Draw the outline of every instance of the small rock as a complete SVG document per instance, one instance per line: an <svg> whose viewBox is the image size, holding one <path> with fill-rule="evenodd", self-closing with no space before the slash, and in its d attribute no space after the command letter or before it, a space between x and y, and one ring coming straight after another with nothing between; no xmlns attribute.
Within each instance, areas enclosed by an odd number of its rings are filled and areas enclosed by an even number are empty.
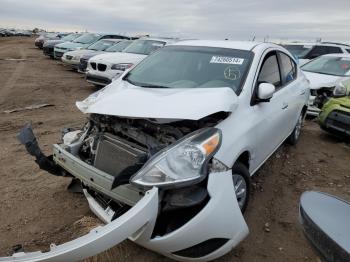
<svg viewBox="0 0 350 262"><path fill-rule="evenodd" d="M279 251L283 251L283 248L281 247L278 248Z"/></svg>
<svg viewBox="0 0 350 262"><path fill-rule="evenodd" d="M269 223L265 223L264 228L265 232L270 232Z"/></svg>

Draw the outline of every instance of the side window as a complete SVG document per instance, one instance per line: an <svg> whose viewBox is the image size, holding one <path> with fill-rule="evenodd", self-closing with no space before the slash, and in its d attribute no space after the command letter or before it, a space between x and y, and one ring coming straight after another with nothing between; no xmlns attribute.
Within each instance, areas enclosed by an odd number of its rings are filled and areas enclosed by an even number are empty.
<svg viewBox="0 0 350 262"><path fill-rule="evenodd" d="M276 88L276 89L281 86L281 81L278 63L276 53L272 53L266 56L264 61L259 73L258 80L258 84L263 83L269 83L273 84Z"/></svg>
<svg viewBox="0 0 350 262"><path fill-rule="evenodd" d="M342 48L330 46L328 48L328 53L343 53L341 49Z"/></svg>
<svg viewBox="0 0 350 262"><path fill-rule="evenodd" d="M282 81L284 84L288 83L292 81L296 78L297 74L296 66L293 60L287 55L281 52L279 52L280 61L281 71L281 75Z"/></svg>
<svg viewBox="0 0 350 262"><path fill-rule="evenodd" d="M350 49L346 49L347 52L350 53Z"/></svg>
<svg viewBox="0 0 350 262"><path fill-rule="evenodd" d="M326 46L314 46L310 52L309 52L305 58L308 59L313 59L319 56L326 54L328 54L328 47Z"/></svg>

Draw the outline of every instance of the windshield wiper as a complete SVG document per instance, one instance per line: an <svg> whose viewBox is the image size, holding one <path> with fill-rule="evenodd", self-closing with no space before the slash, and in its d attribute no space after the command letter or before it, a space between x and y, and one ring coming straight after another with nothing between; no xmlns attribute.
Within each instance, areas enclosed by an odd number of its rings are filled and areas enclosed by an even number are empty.
<svg viewBox="0 0 350 262"><path fill-rule="evenodd" d="M158 85L147 84L143 84L145 85L140 85L141 87L150 88L168 88L170 87Z"/></svg>
<svg viewBox="0 0 350 262"><path fill-rule="evenodd" d="M133 85L146 88L170 88L166 86L156 85L149 84L136 82L133 81L128 78L129 74L129 73L124 77L123 81L124 80Z"/></svg>

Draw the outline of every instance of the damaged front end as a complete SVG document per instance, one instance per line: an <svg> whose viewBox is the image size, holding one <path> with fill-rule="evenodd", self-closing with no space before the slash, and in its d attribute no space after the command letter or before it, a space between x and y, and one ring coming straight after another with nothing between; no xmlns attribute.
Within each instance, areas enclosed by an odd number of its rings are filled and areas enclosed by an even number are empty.
<svg viewBox="0 0 350 262"><path fill-rule="evenodd" d="M26 261L24 258L34 261L73 261L88 257L107 249L128 237L136 243L169 257L179 260L209 260L224 255L247 236L248 229L236 200L231 170L214 158L221 145L221 131L214 126L227 117L229 113L219 112L197 120L179 120L126 118L97 114L91 114L88 122L82 130L71 131L64 134L62 143L53 145L53 155L49 157L44 156L39 147L31 128L27 125L21 132L18 137L31 155L35 156L39 167L54 175L69 176L80 182L91 209L107 225L100 229L92 230L90 234L59 246L53 246L48 253L17 253L3 261Z"/></svg>

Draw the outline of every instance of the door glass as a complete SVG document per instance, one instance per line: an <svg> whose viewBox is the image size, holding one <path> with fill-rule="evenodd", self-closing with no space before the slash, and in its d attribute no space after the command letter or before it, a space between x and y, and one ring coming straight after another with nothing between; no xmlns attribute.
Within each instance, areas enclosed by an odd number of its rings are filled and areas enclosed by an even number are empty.
<svg viewBox="0 0 350 262"><path fill-rule="evenodd" d="M277 59L276 54L275 54L268 56L265 60L260 71L258 78L258 84L263 83L269 83L273 84L276 88L281 86L281 81Z"/></svg>
<svg viewBox="0 0 350 262"><path fill-rule="evenodd" d="M292 81L296 78L296 68L295 64L289 56L283 53L279 53L280 57L281 65L281 70L282 78L284 83L288 83Z"/></svg>

